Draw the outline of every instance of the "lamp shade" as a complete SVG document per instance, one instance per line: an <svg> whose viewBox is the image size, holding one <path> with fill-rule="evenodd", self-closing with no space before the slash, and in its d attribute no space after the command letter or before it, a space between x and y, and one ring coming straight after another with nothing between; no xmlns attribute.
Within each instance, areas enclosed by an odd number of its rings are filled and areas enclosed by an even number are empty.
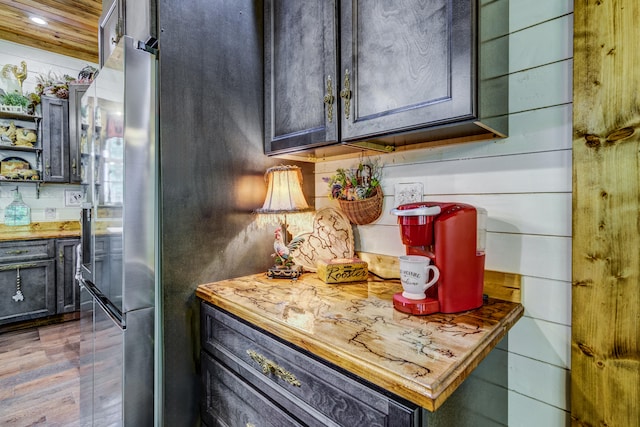
<svg viewBox="0 0 640 427"><path fill-rule="evenodd" d="M305 199L302 189L302 173L300 167L296 166L287 166L283 165L270 168L265 172L265 179L267 182L267 192L264 203L262 208L257 210L258 213L278 213L299 212L311 210Z"/></svg>

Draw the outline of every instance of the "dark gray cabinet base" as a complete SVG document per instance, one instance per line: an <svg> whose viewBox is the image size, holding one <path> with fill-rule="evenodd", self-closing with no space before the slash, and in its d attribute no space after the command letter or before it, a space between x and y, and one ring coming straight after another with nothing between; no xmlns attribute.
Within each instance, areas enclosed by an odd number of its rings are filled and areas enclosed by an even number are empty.
<svg viewBox="0 0 640 427"><path fill-rule="evenodd" d="M58 314L70 313L79 310L78 287L74 278L75 266L75 247L79 241L76 237L67 239L46 239L0 242L0 325L33 320Z"/></svg>
<svg viewBox="0 0 640 427"><path fill-rule="evenodd" d="M290 344L284 342L218 308L203 302L201 307L202 381L203 390L202 411L203 422L210 426L269 426L342 426L399 427L421 425L422 411L420 407L383 392Z"/></svg>
<svg viewBox="0 0 640 427"><path fill-rule="evenodd" d="M34 241L0 242L0 325L13 322L33 319L54 314L56 313L54 246L53 241L45 240L32 240Z"/></svg>

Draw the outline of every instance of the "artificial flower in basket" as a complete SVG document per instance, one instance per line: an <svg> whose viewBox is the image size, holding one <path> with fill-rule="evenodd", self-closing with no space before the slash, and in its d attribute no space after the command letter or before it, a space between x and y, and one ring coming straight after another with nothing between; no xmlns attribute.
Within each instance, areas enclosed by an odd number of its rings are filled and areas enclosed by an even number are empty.
<svg viewBox="0 0 640 427"><path fill-rule="evenodd" d="M347 169L338 169L334 175L329 178L322 178L329 185L329 197L338 201L341 209L353 224L360 225L368 224L379 218L382 212L383 196L382 190L380 186L381 172L381 168L378 164L369 162L370 163L360 163L357 168Z"/></svg>

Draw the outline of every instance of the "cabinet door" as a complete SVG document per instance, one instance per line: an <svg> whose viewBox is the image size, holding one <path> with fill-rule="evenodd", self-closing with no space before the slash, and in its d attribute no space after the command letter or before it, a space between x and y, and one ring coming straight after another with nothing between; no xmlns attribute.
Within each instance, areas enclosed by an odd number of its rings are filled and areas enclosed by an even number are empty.
<svg viewBox="0 0 640 427"><path fill-rule="evenodd" d="M55 267L53 259L48 260L30 261L11 264L0 264L0 325L18 321L29 320L52 315L56 313L55 288Z"/></svg>
<svg viewBox="0 0 640 427"><path fill-rule="evenodd" d="M61 239L56 241L56 251L57 255L56 268L56 309L58 314L78 311L80 308L79 287L75 279L76 261L76 247L79 243L79 239Z"/></svg>
<svg viewBox="0 0 640 427"><path fill-rule="evenodd" d="M120 0L113 0L111 1L103 1L103 12L99 20L99 26L98 39L99 45L99 64L101 68L112 53L123 34L124 30L124 19L121 2Z"/></svg>
<svg viewBox="0 0 640 427"><path fill-rule="evenodd" d="M475 91L475 20L472 2L467 0L406 0L391 2L384 0L351 0L341 2L340 20L341 72L340 90L346 90L347 97L341 99L342 111L341 117L342 141L366 138L370 136L401 132L428 126L435 126L470 119L476 114Z"/></svg>
<svg viewBox="0 0 640 427"><path fill-rule="evenodd" d="M82 122L81 99L89 85L70 85L69 92L69 164L70 162L69 179L69 183L81 183L80 163L81 165L80 144L83 131Z"/></svg>
<svg viewBox="0 0 640 427"><path fill-rule="evenodd" d="M43 150L44 182L69 182L69 152L68 154L69 140L68 109L68 100L48 97L42 97L42 132Z"/></svg>
<svg viewBox="0 0 640 427"><path fill-rule="evenodd" d="M283 0L266 0L265 5L265 154L285 153L301 148L309 148L337 142L339 117L337 105L339 84L336 74L336 2L316 0L287 1Z"/></svg>

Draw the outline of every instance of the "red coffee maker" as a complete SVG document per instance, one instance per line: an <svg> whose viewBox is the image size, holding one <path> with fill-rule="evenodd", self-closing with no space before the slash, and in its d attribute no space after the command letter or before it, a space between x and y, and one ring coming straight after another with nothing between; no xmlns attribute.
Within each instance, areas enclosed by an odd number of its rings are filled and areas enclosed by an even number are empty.
<svg viewBox="0 0 640 427"><path fill-rule="evenodd" d="M447 202L422 202L401 205L390 213L397 215L402 242L406 247L406 255L422 255L430 258L440 271L439 281L426 291L426 298L421 300L413 300L403 297L401 293L395 294L393 298L395 308L400 311L412 314L423 315L439 312L444 313L454 313L474 309L481 306L483 302L483 290L485 254L484 249L486 211L466 204Z"/></svg>

